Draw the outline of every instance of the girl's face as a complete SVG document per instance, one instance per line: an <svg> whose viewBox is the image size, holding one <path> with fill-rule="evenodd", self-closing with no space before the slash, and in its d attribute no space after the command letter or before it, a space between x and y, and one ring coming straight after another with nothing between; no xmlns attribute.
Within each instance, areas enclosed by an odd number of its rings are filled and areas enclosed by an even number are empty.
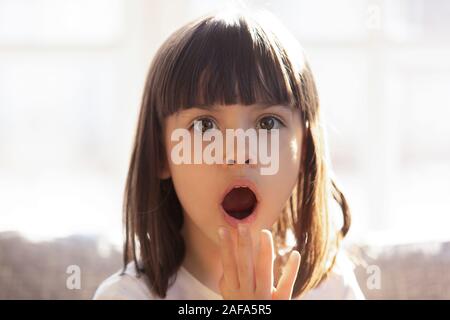
<svg viewBox="0 0 450 320"><path fill-rule="evenodd" d="M271 106L255 105L248 106L240 105L229 105L227 106L218 106L208 109L192 108L178 112L166 118L165 123L165 138L166 154L168 161L167 166L162 174L164 178L171 176L176 192L183 209L185 218L185 224L190 224L214 242L219 243L217 231L220 226L224 226L236 233L236 222L248 224L253 236L257 235L262 228L270 229L277 220L288 200L298 179L302 147L301 145L303 132L299 110L280 105ZM226 129L240 129L244 130L251 129L278 129L279 135L278 153L279 163L278 169L274 174L268 175L261 174L261 168L269 166L259 162L255 164L239 163L227 164L228 157L225 145L230 143L226 138ZM204 160L199 164L194 164L194 133L206 132L208 130L217 130L221 132L223 137L223 164L206 164ZM226 212L224 202L227 192L237 186L245 186L251 189L257 199L256 207L250 217L243 220L231 218ZM179 164L172 157L172 149L180 144L180 140L172 141L172 133L177 129L189 129L191 162ZM229 193L228 204L250 201L239 199L243 194L232 197ZM267 130L268 152L273 159L276 155L270 154L271 133ZM211 142L202 140L201 145L204 150ZM237 140L234 140L235 150L233 159L237 161L236 152ZM247 156L252 152L248 150L241 150Z"/></svg>

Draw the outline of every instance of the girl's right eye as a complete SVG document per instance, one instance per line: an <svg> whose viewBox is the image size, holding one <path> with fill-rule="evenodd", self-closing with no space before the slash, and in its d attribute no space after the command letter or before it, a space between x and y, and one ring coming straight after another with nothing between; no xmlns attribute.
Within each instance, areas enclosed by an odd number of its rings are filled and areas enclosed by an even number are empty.
<svg viewBox="0 0 450 320"><path fill-rule="evenodd" d="M213 129L218 129L217 125L215 124L214 120L213 120L209 118L199 118L195 120L194 121L193 123L190 127L199 132L204 133L208 130Z"/></svg>

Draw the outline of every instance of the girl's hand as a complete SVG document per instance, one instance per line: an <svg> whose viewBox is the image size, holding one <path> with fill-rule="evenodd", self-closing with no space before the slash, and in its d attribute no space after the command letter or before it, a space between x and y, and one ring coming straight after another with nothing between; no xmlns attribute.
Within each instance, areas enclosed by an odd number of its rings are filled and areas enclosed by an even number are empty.
<svg viewBox="0 0 450 320"><path fill-rule="evenodd" d="M272 236L270 231L264 229L260 233L260 239L258 252L254 255L251 233L248 227L242 224L240 224L238 230L236 255L235 252L235 245L231 234L226 228L222 227L219 229L219 233L223 270L223 274L219 284L222 296L227 300L241 300L245 299L264 300L287 300L291 299L293 287L299 267L301 258L299 252L295 250L291 253L276 288L273 285L274 279L273 272L274 252Z"/></svg>

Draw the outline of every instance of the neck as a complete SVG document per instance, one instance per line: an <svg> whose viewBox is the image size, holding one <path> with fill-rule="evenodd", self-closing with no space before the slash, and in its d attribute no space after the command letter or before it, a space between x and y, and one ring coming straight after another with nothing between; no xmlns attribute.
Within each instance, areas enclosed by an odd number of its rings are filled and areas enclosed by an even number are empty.
<svg viewBox="0 0 450 320"><path fill-rule="evenodd" d="M222 275L223 269L220 254L220 249L218 245L204 234L186 214L182 232L185 243L186 253L182 266L203 284L218 294L220 294L219 283L220 278Z"/></svg>

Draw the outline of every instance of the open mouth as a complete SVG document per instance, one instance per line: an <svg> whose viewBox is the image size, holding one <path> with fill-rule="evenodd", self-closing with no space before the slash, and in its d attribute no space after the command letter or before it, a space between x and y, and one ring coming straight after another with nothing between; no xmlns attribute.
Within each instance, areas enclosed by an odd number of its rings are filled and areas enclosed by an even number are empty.
<svg viewBox="0 0 450 320"><path fill-rule="evenodd" d="M243 186L237 186L230 190L225 196L222 202L222 207L227 214L236 219L241 220L246 218L252 214L256 207L257 203L257 199L255 194L250 188Z"/></svg>

